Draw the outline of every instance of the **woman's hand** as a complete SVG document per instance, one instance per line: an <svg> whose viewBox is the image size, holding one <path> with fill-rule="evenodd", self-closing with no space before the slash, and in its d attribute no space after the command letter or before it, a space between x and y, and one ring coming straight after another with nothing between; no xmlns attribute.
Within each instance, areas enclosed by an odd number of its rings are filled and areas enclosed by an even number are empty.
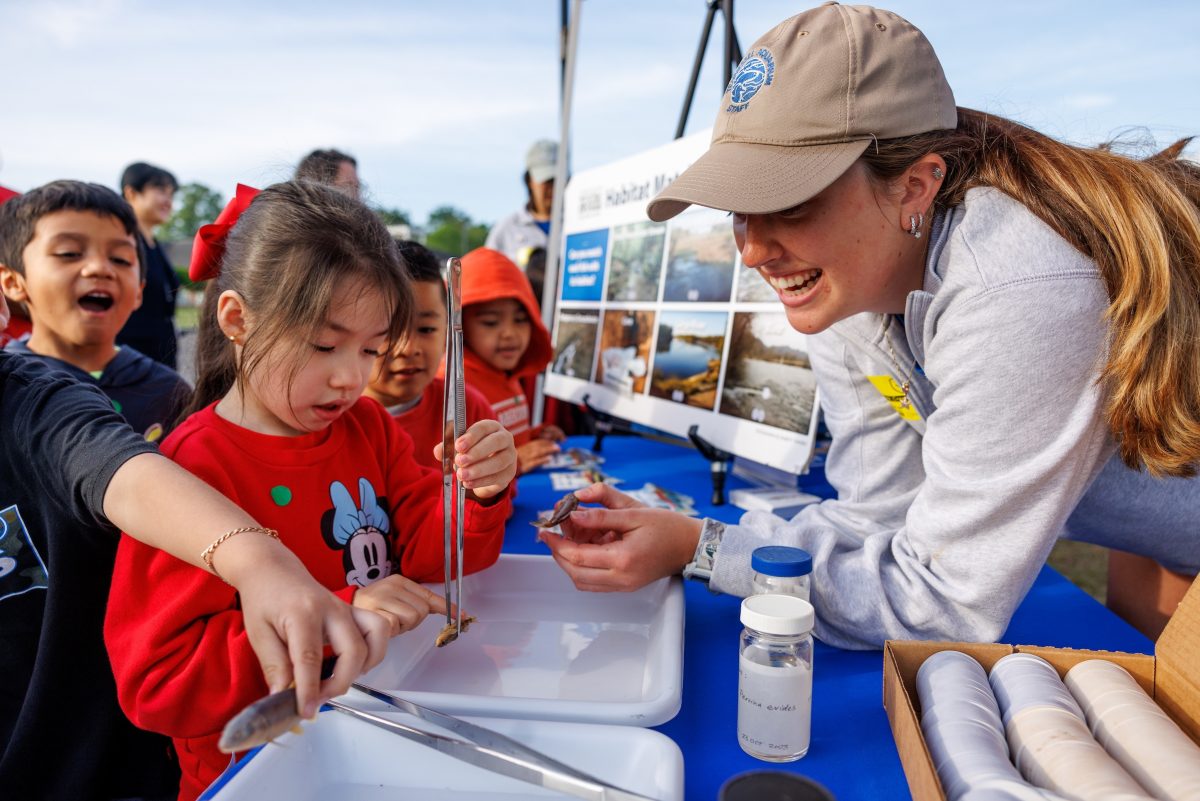
<svg viewBox="0 0 1200 801"><path fill-rule="evenodd" d="M388 637L392 637L415 628L431 613L446 614L445 599L422 585L398 574L392 574L357 590L352 603L355 608L372 612L384 619L389 627Z"/></svg>
<svg viewBox="0 0 1200 801"><path fill-rule="evenodd" d="M561 526L565 536L559 537L543 530L538 537L550 550L555 560L568 575L578 589L592 591L634 591L662 577L678 573L693 558L703 521L666 510L649 508L605 484L595 484L575 493L581 502L601 503L605 508L578 509Z"/></svg>
<svg viewBox="0 0 1200 801"><path fill-rule="evenodd" d="M280 691L295 683L300 711L306 717L312 717L323 700L345 693L360 674L378 664L387 652L388 622L373 612L354 609L317 582L290 551L271 540L247 538L240 546L263 546L245 580L241 581L230 554L226 555L231 580L239 591L247 637L258 659L271 692ZM336 657L333 674L322 682L320 676L324 647L327 643Z"/></svg>
<svg viewBox="0 0 1200 801"><path fill-rule="evenodd" d="M471 492L476 500L485 501L496 497L504 492L517 474L518 454L512 434L496 420L485 419L475 422L455 443L455 464L459 481ZM442 442L434 447L434 459L441 460L444 446Z"/></svg>
<svg viewBox="0 0 1200 801"><path fill-rule="evenodd" d="M519 474L525 474L547 463L553 455L559 453L561 449L556 443L546 439L535 438L517 448Z"/></svg>

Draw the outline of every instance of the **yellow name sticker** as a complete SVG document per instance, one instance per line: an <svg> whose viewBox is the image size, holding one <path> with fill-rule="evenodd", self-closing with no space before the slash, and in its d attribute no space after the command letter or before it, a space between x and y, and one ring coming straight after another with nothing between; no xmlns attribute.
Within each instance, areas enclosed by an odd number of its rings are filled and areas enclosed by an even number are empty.
<svg viewBox="0 0 1200 801"><path fill-rule="evenodd" d="M921 418L910 398L906 397L902 386L891 375L867 376L870 382L888 402L902 419L909 420L920 420Z"/></svg>

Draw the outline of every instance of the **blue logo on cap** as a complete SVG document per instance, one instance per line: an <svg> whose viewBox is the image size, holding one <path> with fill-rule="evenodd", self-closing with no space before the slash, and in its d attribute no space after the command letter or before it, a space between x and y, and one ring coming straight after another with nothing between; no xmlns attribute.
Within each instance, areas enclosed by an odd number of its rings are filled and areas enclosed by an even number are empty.
<svg viewBox="0 0 1200 801"><path fill-rule="evenodd" d="M732 103L726 108L726 112L735 113L744 110L755 95L764 87L772 84L775 67L773 56L764 48L746 56L731 79L728 89Z"/></svg>

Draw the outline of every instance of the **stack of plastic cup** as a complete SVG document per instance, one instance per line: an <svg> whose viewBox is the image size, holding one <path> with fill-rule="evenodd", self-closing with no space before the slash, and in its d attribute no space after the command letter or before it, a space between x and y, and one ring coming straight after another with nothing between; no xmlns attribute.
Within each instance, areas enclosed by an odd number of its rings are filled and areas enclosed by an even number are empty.
<svg viewBox="0 0 1200 801"><path fill-rule="evenodd" d="M1017 653L1002 658L992 668L990 681L999 705L1013 761L1020 772L1030 783L1080 801L1130 801L1149 798L1145 790L1092 738L1082 711L1051 664L1032 654Z"/></svg>
<svg viewBox="0 0 1200 801"><path fill-rule="evenodd" d="M936 653L926 659L918 670L916 682L922 709L921 724L932 760L949 800L958 799L973 787L998 779L1021 780L1019 774L1010 762L999 711L985 672L975 659L961 652L949 650Z"/></svg>
<svg viewBox="0 0 1200 801"><path fill-rule="evenodd" d="M1114 759L1157 798L1173 801L1200 801L1200 748L1181 730L1121 666L1102 660L1088 660L1075 665L1066 675L1066 685L1081 706L1092 734Z"/></svg>

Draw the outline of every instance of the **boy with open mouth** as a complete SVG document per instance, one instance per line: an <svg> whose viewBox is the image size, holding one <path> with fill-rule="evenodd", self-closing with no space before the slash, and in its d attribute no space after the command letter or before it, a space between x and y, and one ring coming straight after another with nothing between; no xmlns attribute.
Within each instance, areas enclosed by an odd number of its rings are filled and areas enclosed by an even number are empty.
<svg viewBox="0 0 1200 801"><path fill-rule="evenodd" d="M103 186L75 181L55 181L11 201L5 210L11 234L0 248L0 286L9 300L23 302L33 323L29 340L9 342L7 349L34 357L82 382L98 386L134 429L154 442L173 427L191 390L176 372L128 346L117 346L116 337L141 302L145 276L136 237L137 221L129 204Z"/></svg>

